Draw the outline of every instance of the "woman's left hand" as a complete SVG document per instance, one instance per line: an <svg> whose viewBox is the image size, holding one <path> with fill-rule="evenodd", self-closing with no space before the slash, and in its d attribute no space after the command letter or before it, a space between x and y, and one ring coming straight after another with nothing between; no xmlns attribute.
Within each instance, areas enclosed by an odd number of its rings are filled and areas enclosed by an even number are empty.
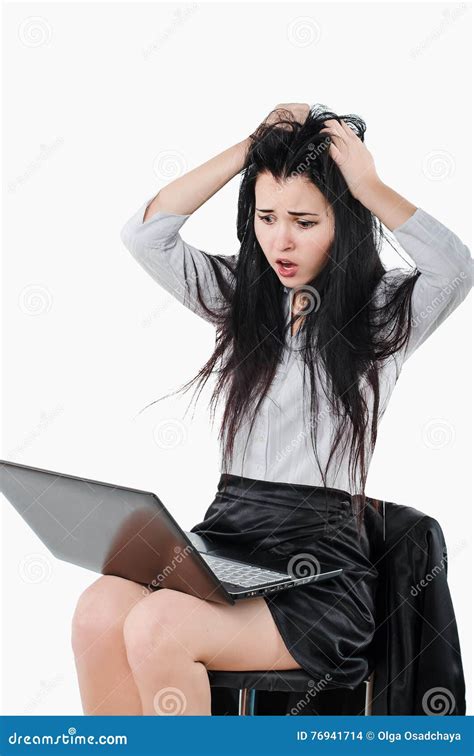
<svg viewBox="0 0 474 756"><path fill-rule="evenodd" d="M373 157L365 145L353 130L342 119L341 123L334 119L325 121L325 126L320 133L327 133L331 138L331 144L329 148L329 154L340 170L353 196L358 199L362 196L365 188L372 188L374 184L381 181L376 171Z"/></svg>

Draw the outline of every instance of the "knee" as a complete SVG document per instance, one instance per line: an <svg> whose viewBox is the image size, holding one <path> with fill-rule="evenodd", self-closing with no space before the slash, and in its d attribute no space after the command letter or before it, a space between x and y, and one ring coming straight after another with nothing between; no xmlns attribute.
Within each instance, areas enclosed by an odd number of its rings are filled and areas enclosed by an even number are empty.
<svg viewBox="0 0 474 756"><path fill-rule="evenodd" d="M160 589L138 604L130 611L125 619L123 627L123 633L128 659L132 668L141 664L153 652L160 651L164 661L168 660L172 663L181 645L178 632L179 616L181 601L177 591L169 589Z"/></svg>
<svg viewBox="0 0 474 756"><path fill-rule="evenodd" d="M104 575L99 578L86 589L80 596L73 615L71 633L71 643L75 653L81 653L100 637L105 638L109 632L122 627L126 614L124 614L124 596L130 592L130 582L120 577L109 575Z"/></svg>

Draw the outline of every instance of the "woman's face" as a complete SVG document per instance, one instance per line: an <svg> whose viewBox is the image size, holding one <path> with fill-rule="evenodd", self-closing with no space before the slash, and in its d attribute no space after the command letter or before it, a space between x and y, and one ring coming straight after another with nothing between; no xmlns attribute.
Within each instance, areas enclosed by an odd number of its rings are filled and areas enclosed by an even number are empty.
<svg viewBox="0 0 474 756"><path fill-rule="evenodd" d="M334 214L328 202L317 187L302 176L292 177L280 183L276 181L269 172L258 174L255 185L255 209L254 226L257 239L266 258L284 286L291 288L308 283L321 271L329 259L328 251L334 238ZM289 261L286 265L278 260Z"/></svg>

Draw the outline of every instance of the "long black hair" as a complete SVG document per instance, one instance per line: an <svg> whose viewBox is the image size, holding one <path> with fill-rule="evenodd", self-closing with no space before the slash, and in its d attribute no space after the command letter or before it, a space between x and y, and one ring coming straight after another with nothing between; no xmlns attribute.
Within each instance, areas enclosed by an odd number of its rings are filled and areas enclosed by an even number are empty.
<svg viewBox="0 0 474 756"><path fill-rule="evenodd" d="M309 376L310 412L308 420L315 457L324 486L328 486L327 473L333 457L342 444L344 453L349 442L350 476L351 486L361 492L351 496L360 526L367 501L365 493L368 459L375 446L380 404L379 367L408 341L411 325L411 291L420 271L416 270L385 278L382 299L373 294L386 271L380 259L381 242L387 238L379 219L351 194L341 172L329 154L328 132L319 133L328 119L344 120L363 142L366 125L360 117L353 115L339 116L323 107L313 106L303 124L298 123L289 111L282 111L279 121L270 125L263 123L253 134L242 173L238 199L237 230L240 248L236 266L232 267L224 255L209 258L222 297L214 309L210 309L204 300L196 277L199 302L217 328L214 352L195 377L177 391L186 391L194 384L200 393L211 374L217 373L217 380L209 403L213 422L219 398L226 398L219 436L223 446L224 480L232 455L236 432L246 419L251 419L249 437L261 403L270 387L285 344L285 329L290 328L297 315L285 322L282 285L267 260L257 240L254 225L256 178L263 172L269 172L278 182L302 175L318 188L333 209L335 230L327 262L314 279L302 287L308 304L303 311L301 352L304 365L304 391ZM327 465L322 469L318 455L316 436L319 411L317 385L324 388L334 422L334 435ZM222 266L226 266L229 275L223 275Z"/></svg>

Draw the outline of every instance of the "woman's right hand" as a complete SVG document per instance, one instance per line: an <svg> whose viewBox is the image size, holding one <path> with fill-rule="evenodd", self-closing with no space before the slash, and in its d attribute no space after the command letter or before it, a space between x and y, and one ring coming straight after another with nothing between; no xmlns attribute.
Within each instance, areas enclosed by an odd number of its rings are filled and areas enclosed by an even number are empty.
<svg viewBox="0 0 474 756"><path fill-rule="evenodd" d="M254 137L257 131L263 126L273 125L286 120L294 120L301 124L306 120L310 110L310 105L305 103L287 103L283 104L278 104L260 124L257 128L249 137ZM291 128L288 124L283 122L280 127L287 129Z"/></svg>

